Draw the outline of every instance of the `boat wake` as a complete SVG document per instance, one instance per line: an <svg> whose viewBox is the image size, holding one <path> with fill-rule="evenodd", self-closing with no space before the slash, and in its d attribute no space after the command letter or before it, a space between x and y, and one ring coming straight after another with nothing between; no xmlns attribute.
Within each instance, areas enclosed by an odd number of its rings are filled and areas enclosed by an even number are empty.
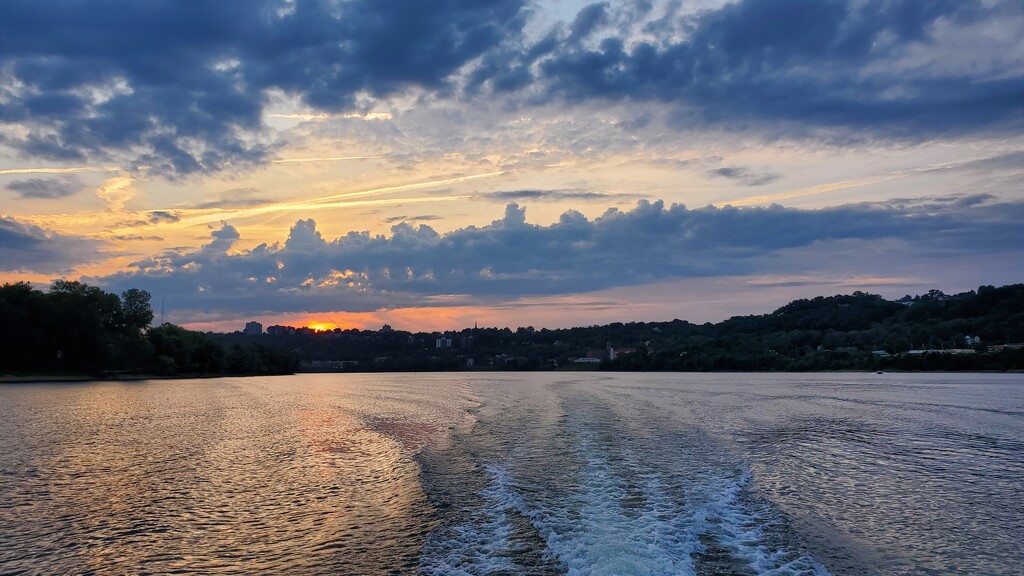
<svg viewBox="0 0 1024 576"><path fill-rule="evenodd" d="M492 463L483 466L489 482L480 493L478 506L454 523L443 524L431 534L421 556L420 575L529 574L567 574L573 576L680 574L727 574L825 576L829 572L806 553L785 545L778 513L748 494L749 470L702 471L702 481L684 485L676 478L665 478L623 454L612 454L590 433L577 436L580 466L568 472L559 490L550 490L526 477L515 477L509 466Z"/></svg>

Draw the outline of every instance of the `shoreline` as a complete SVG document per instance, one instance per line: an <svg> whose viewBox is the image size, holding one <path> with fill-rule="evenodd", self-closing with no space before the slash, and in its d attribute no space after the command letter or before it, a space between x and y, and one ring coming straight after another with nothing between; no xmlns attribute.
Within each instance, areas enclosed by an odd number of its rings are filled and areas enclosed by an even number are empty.
<svg viewBox="0 0 1024 576"><path fill-rule="evenodd" d="M239 375L225 374L203 375L123 375L109 376L63 375L0 375L0 385L9 384L106 382L132 382L150 380L199 380L229 378L243 378L277 376L294 376L308 374L398 374L468 373L472 371L458 370L439 370L435 371L393 371L353 372L298 372L291 374L271 374ZM582 370L573 372L585 373L648 374L808 374L855 374L860 373L870 375L901 374L1024 374L1024 370L954 371L886 371L881 374L871 371L846 370L793 372L779 371L706 371L702 372L684 371L594 371ZM533 370L490 370L486 372L520 373L553 372Z"/></svg>
<svg viewBox="0 0 1024 576"><path fill-rule="evenodd" d="M235 377L245 378L249 377L270 376L290 376L296 374L264 374L248 375L226 374L196 375L149 375L140 374L136 375L125 375L103 376L71 375L0 375L0 384L39 383L71 383L94 382L129 382L149 380L189 380L212 379Z"/></svg>

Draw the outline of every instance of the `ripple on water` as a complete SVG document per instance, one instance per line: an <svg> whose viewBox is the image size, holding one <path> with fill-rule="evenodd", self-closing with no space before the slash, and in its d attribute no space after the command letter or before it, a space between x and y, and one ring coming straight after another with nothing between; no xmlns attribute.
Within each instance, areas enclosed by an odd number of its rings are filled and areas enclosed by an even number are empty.
<svg viewBox="0 0 1024 576"><path fill-rule="evenodd" d="M423 540L433 527L433 511L423 494L413 453L463 413L458 397L451 401L410 399L410 391L383 380L311 376L298 379L237 379L13 387L0 390L4 415L0 427L0 573L209 573L213 574L306 573L390 574L415 572Z"/></svg>
<svg viewBox="0 0 1024 576"><path fill-rule="evenodd" d="M1024 384L1018 375L886 375L883 387L874 375L595 375L474 373L458 375L302 375L295 378L0 386L0 574L114 573L309 574L717 574L918 574L1017 574L1023 531L1020 494L1024 491Z"/></svg>

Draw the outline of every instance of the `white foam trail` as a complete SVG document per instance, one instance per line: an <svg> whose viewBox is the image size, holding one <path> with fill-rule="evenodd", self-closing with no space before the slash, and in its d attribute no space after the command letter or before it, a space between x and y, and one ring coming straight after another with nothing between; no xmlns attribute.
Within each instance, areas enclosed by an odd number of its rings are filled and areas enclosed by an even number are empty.
<svg viewBox="0 0 1024 576"><path fill-rule="evenodd" d="M769 576L828 576L829 572L822 565L806 555L798 555L782 547L773 547L765 542L764 528L774 520L756 510L752 510L741 501L740 494L750 479L750 472L745 468L736 479L715 479L711 484L714 497L708 501L705 511L710 534L736 558L741 560L758 575Z"/></svg>
<svg viewBox="0 0 1024 576"><path fill-rule="evenodd" d="M664 518L678 515L677 508L654 486L648 486L645 507L632 513L621 505L629 495L625 481L620 477L589 435L583 435L580 441L580 450L586 459L581 478L583 489L569 501L553 502L547 507L519 510L529 518L547 543L548 553L563 564L569 576L695 574L691 554L700 548L698 535L679 530Z"/></svg>
<svg viewBox="0 0 1024 576"><path fill-rule="evenodd" d="M761 576L829 576L828 571L813 559L770 542L764 530L775 521L770 510L757 511L741 497L751 475L747 469L728 477L709 469L699 485L669 490L657 475L646 470L641 463L612 458L586 430L579 437L579 454L584 459L568 495L555 495L536 486L519 485L505 468L491 464L484 466L491 480L480 494L484 505L466 524L435 531L424 550L419 574L429 575L458 574L517 573L515 558L518 552L510 542L513 529L511 515L526 517L547 546L542 557L563 568L569 576L696 575L696 559L708 551L700 538L710 538L735 561ZM641 470L631 485L622 472Z"/></svg>
<svg viewBox="0 0 1024 576"><path fill-rule="evenodd" d="M421 555L418 574L434 576L467 576L494 573L516 573L518 566L513 559L515 551L509 540L513 530L508 511L526 508L520 497L508 486L509 478L505 470L493 465L487 465L486 469L492 481L481 493L484 505L470 520L460 525L449 528L450 533L442 529L436 530L430 535Z"/></svg>

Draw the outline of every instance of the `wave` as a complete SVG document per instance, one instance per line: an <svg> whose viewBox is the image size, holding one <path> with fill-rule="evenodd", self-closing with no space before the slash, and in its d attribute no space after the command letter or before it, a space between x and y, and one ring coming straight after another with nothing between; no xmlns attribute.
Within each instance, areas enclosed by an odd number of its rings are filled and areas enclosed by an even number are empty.
<svg viewBox="0 0 1024 576"><path fill-rule="evenodd" d="M732 573L772 576L828 576L828 570L806 554L789 549L777 536L780 520L777 513L745 493L751 475L747 468L726 472L705 470L700 481L684 487L674 478L664 478L623 454L613 454L587 430L578 436L579 468L568 474L560 490L547 490L525 478L515 479L507 466L491 463L483 466L489 482L480 494L480 506L458 523L438 528L431 535L421 557L420 575L449 575L560 573L577 576Z"/></svg>

